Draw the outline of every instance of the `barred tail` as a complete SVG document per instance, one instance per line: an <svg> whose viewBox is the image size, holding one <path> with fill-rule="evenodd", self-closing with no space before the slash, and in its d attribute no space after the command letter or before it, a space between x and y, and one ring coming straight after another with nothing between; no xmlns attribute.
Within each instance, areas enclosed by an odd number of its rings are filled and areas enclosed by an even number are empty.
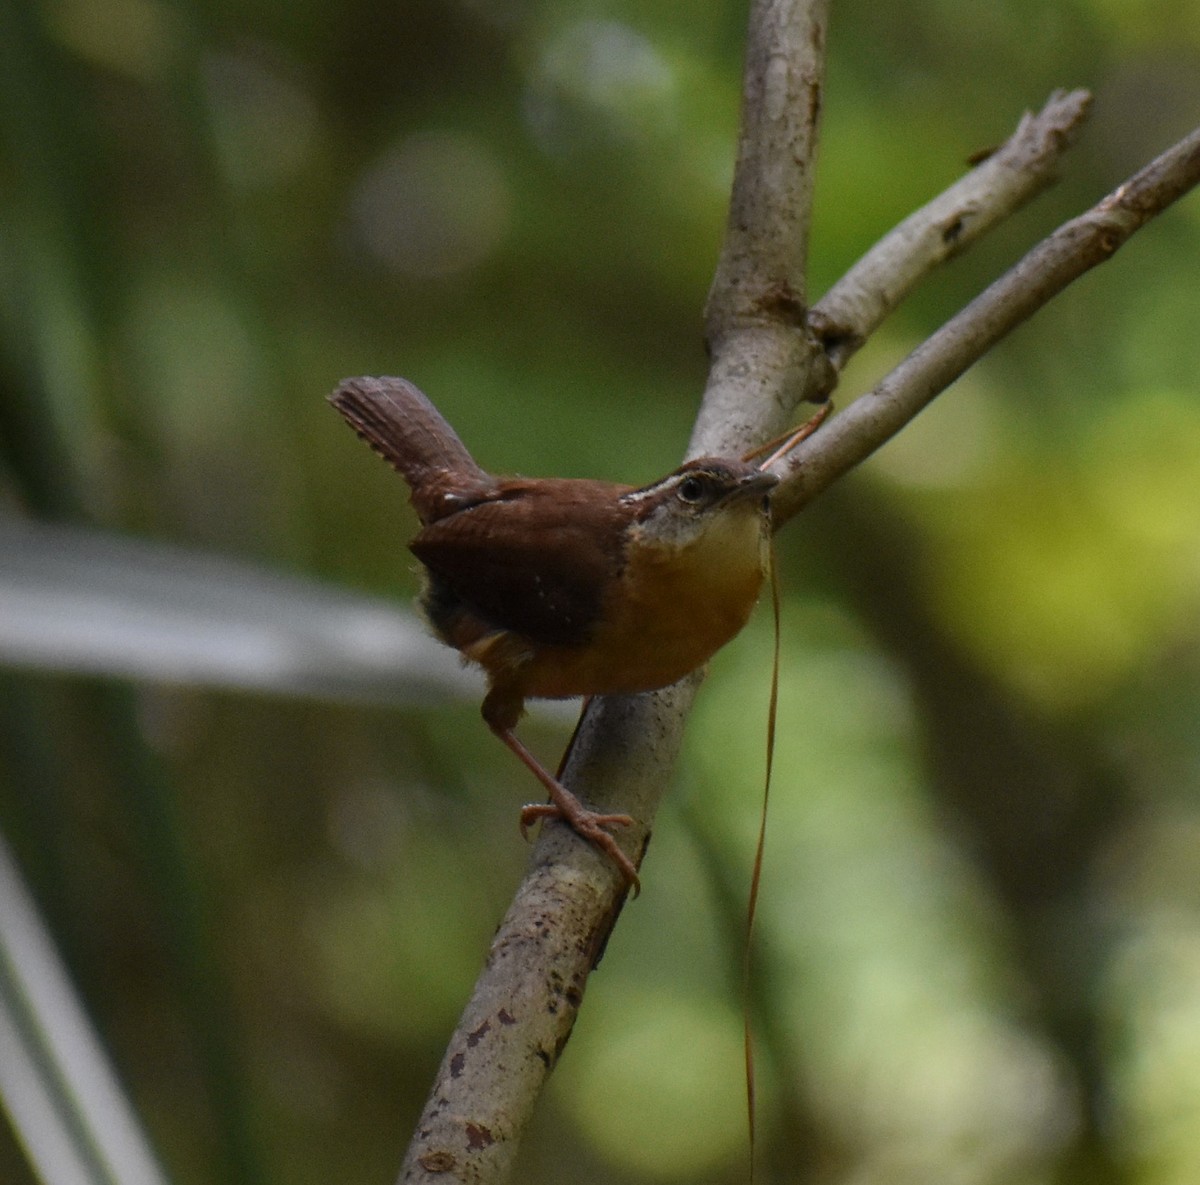
<svg viewBox="0 0 1200 1185"><path fill-rule="evenodd" d="M462 496L489 487L493 479L479 467L450 425L417 387L401 377L359 377L342 381L329 400L359 435L403 476L411 488L413 504L423 522L433 521L460 504Z"/></svg>

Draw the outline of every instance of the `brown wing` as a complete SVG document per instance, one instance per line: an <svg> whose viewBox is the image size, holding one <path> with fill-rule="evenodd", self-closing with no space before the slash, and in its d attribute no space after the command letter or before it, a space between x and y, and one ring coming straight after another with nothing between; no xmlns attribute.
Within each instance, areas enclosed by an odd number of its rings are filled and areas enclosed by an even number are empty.
<svg viewBox="0 0 1200 1185"><path fill-rule="evenodd" d="M539 481L508 480L488 499L424 527L410 547L432 575L425 605L434 625L447 634L456 615L466 611L495 629L514 631L544 645L570 645L585 642L597 620L605 587L619 574L623 561L623 538L630 511L617 500L628 487L584 480L548 479Z"/></svg>
<svg viewBox="0 0 1200 1185"><path fill-rule="evenodd" d="M330 402L346 419L352 428L405 478L412 493L412 503L423 524L452 513L494 488L494 479L479 467L444 417L415 385L399 377L361 377L345 380L330 397Z"/></svg>

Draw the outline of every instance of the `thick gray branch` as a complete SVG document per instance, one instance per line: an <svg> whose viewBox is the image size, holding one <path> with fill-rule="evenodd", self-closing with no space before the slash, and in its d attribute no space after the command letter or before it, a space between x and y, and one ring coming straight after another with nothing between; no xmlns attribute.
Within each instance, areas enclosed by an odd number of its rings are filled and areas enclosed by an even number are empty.
<svg viewBox="0 0 1200 1185"><path fill-rule="evenodd" d="M735 453L779 429L803 391L807 357L823 356L804 328L803 277L811 176L824 56L825 0L754 0L749 30L741 133L729 228L705 317L714 368L692 443L692 451ZM527 877L502 924L471 1001L453 1037L406 1158L401 1180L407 1183L498 1183L506 1180L538 1094L570 1031L589 974L623 903L623 882L612 863L559 824L543 826ZM640 824L619 839L640 857L677 756L688 707L702 676L697 674L659 693L594 700L581 724L563 780L581 798L636 817Z"/></svg>
<svg viewBox="0 0 1200 1185"><path fill-rule="evenodd" d="M813 168L817 145L827 14L827 0L754 0L748 39L741 133L726 236L705 310L705 330L712 366L688 454L734 455L782 429L802 396L812 361L825 358L808 332L805 281Z"/></svg>
<svg viewBox="0 0 1200 1185"><path fill-rule="evenodd" d="M589 975L598 960L625 899L611 860L561 826L545 827L534 852L531 867L497 932L471 999L453 1035L406 1159L401 1179L405 1182L503 1182L510 1176L520 1137L547 1077L570 1035ZM584 717L563 779L582 797L613 803L642 821L652 819L678 754L684 719L699 680L692 678L653 696L594 699ZM638 834L644 843L649 825L642 825Z"/></svg>

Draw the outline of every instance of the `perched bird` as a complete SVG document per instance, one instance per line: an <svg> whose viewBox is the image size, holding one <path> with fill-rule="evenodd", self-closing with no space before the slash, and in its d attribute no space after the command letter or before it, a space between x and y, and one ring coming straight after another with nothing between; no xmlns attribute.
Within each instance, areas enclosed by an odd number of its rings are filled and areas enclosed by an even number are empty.
<svg viewBox="0 0 1200 1185"><path fill-rule="evenodd" d="M405 478L422 527L409 546L426 571L420 603L437 636L486 671L489 688L481 708L484 721L544 785L551 802L523 808L522 829L537 818L559 817L610 856L632 887L638 884L637 870L608 829L632 824L631 816L598 813L585 805L540 764L513 732L527 699L641 692L666 687L700 666L743 628L758 598L768 558L769 496L779 477L748 461L708 457L692 460L643 488L585 479L495 477L480 467L430 400L405 379L364 377L345 380L329 399L354 429Z"/></svg>

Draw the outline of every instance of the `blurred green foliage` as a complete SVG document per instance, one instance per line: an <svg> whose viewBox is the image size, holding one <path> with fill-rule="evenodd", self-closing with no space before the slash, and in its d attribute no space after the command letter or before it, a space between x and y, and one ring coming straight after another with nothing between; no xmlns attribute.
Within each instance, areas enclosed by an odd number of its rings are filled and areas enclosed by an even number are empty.
<svg viewBox="0 0 1200 1185"><path fill-rule="evenodd" d="M80 521L236 554L405 599L413 589L404 491L323 405L343 375L402 372L427 390L489 469L649 480L676 463L704 378L699 315L720 242L737 125L743 4L584 0L409 0L392 6L99 0L5 0L0 18L0 513ZM1191 197L1020 331L781 539L785 613L780 735L757 975L765 1159L779 1181L1186 1184L1200 1174L1200 332L1200 202ZM0 815L175 1181L382 1181L392 1179L450 1028L525 858L514 813L532 788L466 706L399 713L10 673L0 685ZM1058 188L927 285L852 364L839 399L849 400L1035 241L1200 121L1200 18L1192 0L899 4L835 3L810 265L814 297L869 245L1060 85L1093 88L1096 113ZM715 661L636 901L626 911L526 1148L519 1179L534 1183L744 1180L737 999L740 922L759 802L770 643L764 619ZM12 1136L1 1134L0 1178L30 1180ZM552 754L564 732L531 723L533 744Z"/></svg>

